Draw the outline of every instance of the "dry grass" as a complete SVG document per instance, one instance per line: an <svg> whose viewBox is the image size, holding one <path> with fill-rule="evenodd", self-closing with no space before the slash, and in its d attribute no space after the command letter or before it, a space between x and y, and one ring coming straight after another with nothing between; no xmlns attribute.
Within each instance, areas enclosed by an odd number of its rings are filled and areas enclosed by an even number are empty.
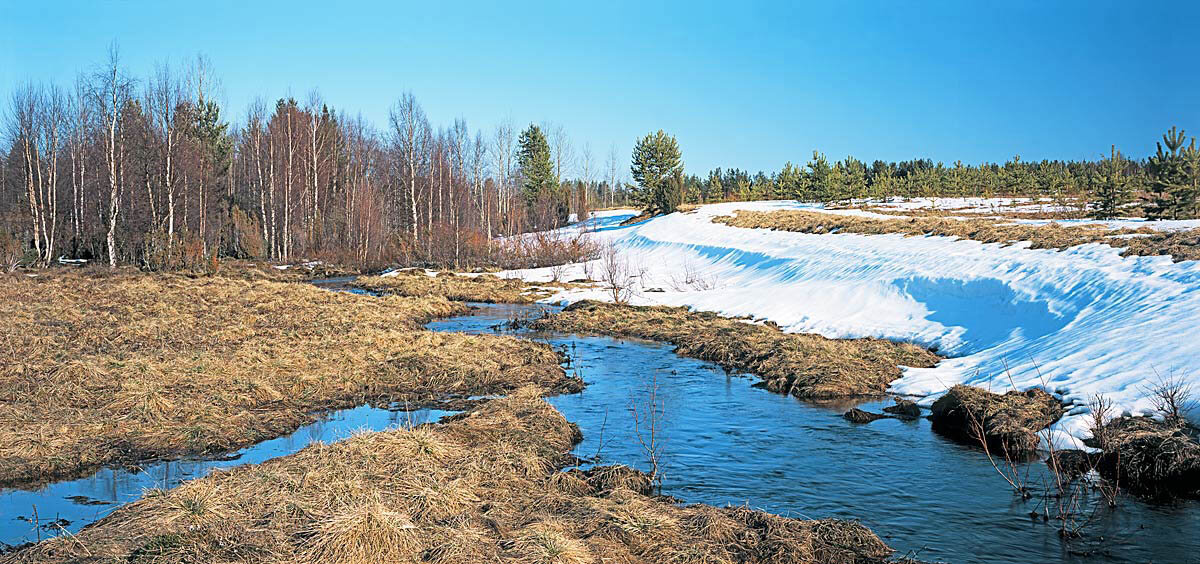
<svg viewBox="0 0 1200 564"><path fill-rule="evenodd" d="M574 474L568 481L560 471L577 436L576 428L539 398L540 390L525 389L442 425L359 435L337 443L313 445L293 455L213 474L127 505L71 538L57 538L0 558L0 562L178 562L447 563L511 562L520 564L649 563L878 563L893 552L877 537L859 523L833 520L800 521L741 508L683 507L620 487L601 488ZM421 500L438 498L435 511Z"/></svg>
<svg viewBox="0 0 1200 564"><path fill-rule="evenodd" d="M531 323L534 329L640 338L673 343L678 354L717 363L728 370L754 374L763 380L760 385L772 391L809 399L880 395L891 382L901 376L899 366L931 367L941 358L918 346L876 339L830 339L816 335L785 333L772 324L754 324L705 312L691 312L687 308L632 306L585 301Z"/></svg>
<svg viewBox="0 0 1200 564"><path fill-rule="evenodd" d="M1152 498L1170 498L1178 496L1200 498L1200 443L1197 430L1184 419L1178 418L1160 421L1147 417L1119 417L1103 426L1102 454L1096 466L1102 476L1135 494Z"/></svg>
<svg viewBox="0 0 1200 564"><path fill-rule="evenodd" d="M1031 248L1062 249L1089 243L1100 243L1124 248L1123 255L1153 256L1170 255L1175 261L1200 260L1200 229L1163 232L1144 227L1136 229L1111 229L1101 224L1087 224L1066 226L1056 223L1041 225L1021 225L995 219L953 219L933 216L889 219L872 218L793 210L781 210L765 212L740 210L733 216L716 217L712 221L736 227L767 229L814 234L853 233L870 235L881 234L902 234L906 236L947 236L989 243L1007 244L1025 241L1032 242Z"/></svg>
<svg viewBox="0 0 1200 564"><path fill-rule="evenodd" d="M562 288L570 285L559 282L551 282L539 284L528 284L518 279L501 278L490 274L471 276L458 275L452 272L441 272L433 276L427 275L423 269L407 269L388 276L368 276L360 277L351 282L351 286L383 294L418 297L425 296L443 297L455 301L491 303L511 303L522 304L531 303L551 295L553 288Z"/></svg>
<svg viewBox="0 0 1200 564"><path fill-rule="evenodd" d="M209 277L195 279L172 275L120 274L92 278L77 274L9 275L0 280L0 486L26 486L87 473L101 466L202 453L224 452L286 433L314 420L313 413L368 403L404 402L413 407L432 405L449 395L500 394L530 382L561 391L580 386L563 374L558 355L547 346L508 337L434 333L420 327L427 320L466 311L465 306L440 298L371 297L331 292L308 285Z"/></svg>
<svg viewBox="0 0 1200 564"><path fill-rule="evenodd" d="M1063 415L1063 407L1060 401L1040 388L1034 388L1024 392L1012 391L1002 395L972 386L956 385L932 405L930 418L933 430L954 439L976 445L984 443L987 448L999 456L1018 458L1025 457L1036 451L1040 441L1038 433L1058 420Z"/></svg>

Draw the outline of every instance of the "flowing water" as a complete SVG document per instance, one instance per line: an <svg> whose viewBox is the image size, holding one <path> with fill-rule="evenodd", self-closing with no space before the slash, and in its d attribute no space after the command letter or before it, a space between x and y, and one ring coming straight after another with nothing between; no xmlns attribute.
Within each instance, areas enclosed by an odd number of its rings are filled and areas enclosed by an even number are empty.
<svg viewBox="0 0 1200 564"><path fill-rule="evenodd" d="M525 334L564 349L573 359L571 366L589 385L582 393L548 399L570 420L578 424L585 437L574 453L594 464L627 464L648 470L647 454L634 429L633 409L644 417L650 407L649 390L655 390L654 408L662 419L655 437L662 443L662 492L690 503L741 504L793 517L859 519L901 552L929 561L1009 563L1052 562L1200 562L1200 501L1158 507L1124 497L1112 512L1096 503L1083 512L1089 519L1083 539L1063 543L1054 526L1030 517L1040 502L1018 500L979 450L953 443L931 432L928 421L880 420L864 426L845 421L840 414L853 405L876 413L889 402L816 405L751 387L753 378L729 374L712 364L675 355L669 346L644 341L567 335ZM335 441L359 429L376 430L435 421L450 412L427 410L406 413L364 406L334 413L287 436L260 443L227 456L149 464L137 469L105 469L88 478L55 483L36 491L0 490L0 542L13 545L77 529L106 515L121 504L140 498L147 488L169 488L212 471L293 453L314 441ZM536 314L539 306L477 305L474 314L430 322L432 330L485 333L511 318ZM1045 466L1036 462L1022 468L1038 485Z"/></svg>
<svg viewBox="0 0 1200 564"><path fill-rule="evenodd" d="M741 504L792 517L858 519L900 551L928 561L1009 563L1052 562L1200 562L1200 502L1187 502L1174 506L1154 506L1124 497L1115 511L1096 502L1081 512L1088 521L1082 539L1063 543L1053 523L1029 517L1041 502L1018 500L979 449L953 443L933 433L926 419L908 422L888 418L865 425L851 424L840 415L852 405L877 413L890 401L820 406L751 387L753 378L728 374L713 364L676 356L669 346L642 341L565 335L526 335L565 349L573 358L573 367L589 385L582 393L549 398L551 403L580 428L585 438L574 453L600 464L624 463L649 470L646 453L635 432L631 404L647 414L649 389L656 386L662 422L657 438L663 442L663 493L691 503ZM529 306L480 306L475 315L432 322L429 328L442 331L491 332L494 325L537 309ZM1045 465L1037 461L1021 468L1040 489Z"/></svg>

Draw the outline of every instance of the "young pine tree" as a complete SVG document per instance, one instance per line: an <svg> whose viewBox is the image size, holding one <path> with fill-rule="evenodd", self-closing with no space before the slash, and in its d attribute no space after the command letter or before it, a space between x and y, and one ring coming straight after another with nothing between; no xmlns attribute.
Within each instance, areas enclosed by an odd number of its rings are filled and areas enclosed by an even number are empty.
<svg viewBox="0 0 1200 564"><path fill-rule="evenodd" d="M652 214L665 214L674 212L682 200L682 173L683 167L679 147L675 138L660 130L641 138L636 144L633 152L632 175L637 184L634 194L634 201L643 206L646 212ZM680 182L672 182L672 177L678 177Z"/></svg>
<svg viewBox="0 0 1200 564"><path fill-rule="evenodd" d="M1151 199L1146 210L1149 217L1157 219L1186 217L1195 213L1197 197L1187 170L1188 165L1184 150L1185 132L1173 126L1163 137L1163 141L1157 144L1157 153L1149 159L1147 166L1150 182Z"/></svg>
<svg viewBox="0 0 1200 564"><path fill-rule="evenodd" d="M1106 219L1115 217L1119 214L1121 206L1128 201L1130 193L1130 183L1125 173L1128 162L1120 152L1115 150L1115 144L1110 148L1110 157L1101 161L1097 172L1091 179L1093 213L1097 218Z"/></svg>

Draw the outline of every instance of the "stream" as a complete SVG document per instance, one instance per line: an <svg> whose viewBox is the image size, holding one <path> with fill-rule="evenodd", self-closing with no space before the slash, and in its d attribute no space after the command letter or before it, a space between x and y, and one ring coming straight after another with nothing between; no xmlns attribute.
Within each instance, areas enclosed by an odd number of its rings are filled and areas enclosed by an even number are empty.
<svg viewBox="0 0 1200 564"><path fill-rule="evenodd" d="M728 373L713 364L675 355L669 346L646 341L570 335L520 333L559 348L572 358L570 370L589 384L582 393L548 398L585 436L573 453L592 464L625 464L649 470L648 458L634 429L633 407L644 417L650 408L649 389L654 388L660 422L656 436L661 445L662 493L692 503L744 505L792 517L858 519L898 550L897 556L911 556L925 561L1010 563L1049 562L1200 562L1200 501L1152 506L1125 496L1114 511L1093 499L1084 512L1088 521L1083 538L1064 543L1053 524L1029 517L1040 503L1016 498L979 449L953 443L931 432L928 420L906 421L884 419L865 425L852 424L840 416L853 405L877 413L891 401L814 404L751 387L754 378ZM2 490L0 499L0 548L76 530L141 497L147 488L169 488L212 471L293 453L315 441L337 441L358 430L379 430L436 421L450 412L434 410L406 412L362 406L332 413L286 436L266 441L225 456L154 463L131 469L106 469L82 479L54 483L35 491ZM536 315L543 306L473 304L473 314L433 321L430 330L487 333L513 317ZM1023 467L1032 483L1041 483L1045 465L1038 461Z"/></svg>
<svg viewBox="0 0 1200 564"><path fill-rule="evenodd" d="M1061 541L1054 523L1031 519L1029 512L1040 508L1038 499L1025 502L1016 497L979 449L958 444L933 433L928 420L883 419L864 425L850 423L840 415L852 406L879 413L891 400L817 405L752 387L753 377L728 374L713 364L675 355L670 346L645 341L570 335L527 334L565 350L573 359L572 368L588 383L583 393L549 398L550 402L582 431L584 438L574 454L598 464L627 464L649 471L646 454L634 431L631 403L644 415L648 410L648 388L656 384L662 420L658 440L664 444L661 465L663 493L690 503L747 505L773 513L808 519L832 517L861 520L903 556L954 563L1115 562L1200 562L1200 501L1187 501L1174 506L1151 505L1123 496L1115 510L1108 510L1097 493L1084 512L1084 538ZM486 332L513 317L532 315L539 307L477 304L476 315L435 321L427 326L438 331ZM1041 485L1046 466L1040 461L1021 466L1030 483Z"/></svg>

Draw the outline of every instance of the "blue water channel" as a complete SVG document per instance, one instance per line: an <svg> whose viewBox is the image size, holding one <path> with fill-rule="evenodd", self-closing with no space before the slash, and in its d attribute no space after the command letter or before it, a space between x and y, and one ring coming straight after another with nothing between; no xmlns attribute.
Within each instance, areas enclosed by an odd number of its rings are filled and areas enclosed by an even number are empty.
<svg viewBox="0 0 1200 564"><path fill-rule="evenodd" d="M670 346L644 341L582 336L526 334L565 350L572 356L572 367L588 383L583 393L549 398L550 402L581 429L584 439L574 454L599 464L626 463L649 471L648 456L634 432L633 405L645 422L650 388L656 388L661 424L663 493L690 503L741 504L792 517L858 519L900 552L923 560L962 563L1119 562L1200 563L1200 502L1192 501L1169 506L1151 505L1124 496L1112 511L1094 494L1080 513L1084 537L1064 543L1053 523L1031 518L1030 511L1041 511L1039 499L1024 501L1016 497L979 449L954 443L932 432L928 420L905 421L886 419L863 425L848 422L840 415L853 406L877 413L892 401L817 405L752 387L754 378L729 374L712 364L674 355ZM530 306L478 305L477 315L436 321L428 327L443 331L488 332L510 318L530 315ZM1034 489L1042 489L1045 465L1039 460L1019 468Z"/></svg>

